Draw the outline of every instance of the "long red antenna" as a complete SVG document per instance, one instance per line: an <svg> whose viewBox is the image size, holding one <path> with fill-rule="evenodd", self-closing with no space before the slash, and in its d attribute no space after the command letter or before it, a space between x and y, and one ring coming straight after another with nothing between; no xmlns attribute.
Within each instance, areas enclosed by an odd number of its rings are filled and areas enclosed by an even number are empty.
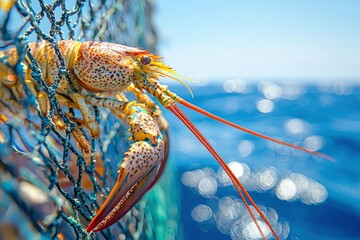
<svg viewBox="0 0 360 240"><path fill-rule="evenodd" d="M263 239L267 239L266 238L260 227L258 222L255 217L245 197L246 196L249 201L254 207L256 211L269 228L277 240L280 240L278 236L272 227L270 223L261 211L250 195L244 187L239 180L233 173L222 158L219 155L216 151L205 138L202 134L194 125L189 119L178 107L175 103L176 102L172 102L166 107L171 111L179 118L207 149L214 157L219 163L225 171L230 178L238 192L248 211L251 217L255 223Z"/></svg>
<svg viewBox="0 0 360 240"><path fill-rule="evenodd" d="M211 118L232 127L248 133L255 136L274 142L283 145L296 149L315 155L328 160L334 161L334 159L327 155L319 152L314 151L292 144L273 138L262 134L233 123L229 121L217 116L198 107L194 105L179 97L178 98L177 96L176 101L185 106L191 109Z"/></svg>

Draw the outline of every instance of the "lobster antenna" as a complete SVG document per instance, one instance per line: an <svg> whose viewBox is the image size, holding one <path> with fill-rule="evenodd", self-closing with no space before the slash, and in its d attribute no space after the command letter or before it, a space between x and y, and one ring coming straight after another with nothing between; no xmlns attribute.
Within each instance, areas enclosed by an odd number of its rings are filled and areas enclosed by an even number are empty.
<svg viewBox="0 0 360 240"><path fill-rule="evenodd" d="M286 146L306 152L320 157L331 161L335 160L331 157L325 154L307 149L303 147L299 146L279 140L262 134L257 132L241 126L233 123L220 117L215 115L200 108L196 106L177 96L176 101L185 106L193 110L213 119L225 124L242 131L246 132L250 134L270 141Z"/></svg>
<svg viewBox="0 0 360 240"><path fill-rule="evenodd" d="M180 75L175 73L172 69L166 69L162 71L154 69L152 69L152 71L158 73L160 75L165 76L174 80L181 83L182 84L187 88L190 93L193 99L194 96L192 91L188 84L180 78L175 77L175 76L181 76ZM166 71L170 73L170 74L165 73L163 72ZM171 75L171 74L176 75L174 76Z"/></svg>
<svg viewBox="0 0 360 240"><path fill-rule="evenodd" d="M233 173L222 158L219 155L216 151L205 138L202 134L194 125L189 119L178 107L173 100L166 108L173 112L188 128L205 147L214 157L219 163L224 170L230 178L239 194L247 209L250 215L261 235L263 239L267 239L264 234L260 227L258 222L253 213L246 199L246 197L254 207L256 211L260 216L261 218L269 228L276 239L280 240L274 229L272 227L270 223L261 211L250 195L245 188L238 179Z"/></svg>

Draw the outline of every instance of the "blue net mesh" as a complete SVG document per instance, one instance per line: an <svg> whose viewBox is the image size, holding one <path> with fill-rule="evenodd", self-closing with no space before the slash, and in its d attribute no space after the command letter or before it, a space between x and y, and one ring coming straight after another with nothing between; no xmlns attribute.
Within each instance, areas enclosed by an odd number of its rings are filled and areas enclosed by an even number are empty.
<svg viewBox="0 0 360 240"><path fill-rule="evenodd" d="M91 108L101 128L101 136L97 139L92 138L86 129L83 129L69 118L69 114L78 115L77 110L62 107L54 97L61 78L65 77L76 92L64 59L58 47L58 40L72 39L80 41L91 40L115 42L132 46L138 46L154 52L157 39L152 20L152 1L148 0L89 1L83 0L71 1L59 0L51 1L9 0L0 2L0 78L5 81L12 77L5 71L10 71L21 83L22 88L8 91L1 85L0 100L0 239L38 239L42 238L73 239L171 239L177 236L176 216L178 211L165 197L163 187L157 187L143 198L130 212L111 228L96 234L89 234L84 230L117 179L117 173L123 154L129 146L127 127L107 109ZM49 86L44 81L39 62L28 52L28 43L37 41L45 41L51 43L59 60L59 71L54 83ZM25 66L32 70L31 76L38 89L46 93L50 102L49 116L44 116L40 112L36 98L27 87L24 71ZM91 154L84 154L71 134L76 130L80 131L91 146ZM21 101L8 99L4 96L8 94L21 94ZM64 126L61 130L54 122L54 112L60 119ZM17 60L9 59L9 50L17 53ZM158 207L146 208L149 204ZM170 183L171 179L164 181Z"/></svg>

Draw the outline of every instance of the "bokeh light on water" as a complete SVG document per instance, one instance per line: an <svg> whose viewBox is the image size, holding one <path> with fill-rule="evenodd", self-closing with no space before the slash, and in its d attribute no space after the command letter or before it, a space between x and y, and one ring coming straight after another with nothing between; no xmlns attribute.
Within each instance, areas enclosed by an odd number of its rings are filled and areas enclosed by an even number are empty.
<svg viewBox="0 0 360 240"><path fill-rule="evenodd" d="M244 140L240 141L240 142L237 148L237 149L241 157L246 157L250 155L253 151L255 147L252 141L247 140Z"/></svg>
<svg viewBox="0 0 360 240"><path fill-rule="evenodd" d="M268 113L273 111L275 106L273 101L272 101L268 99L261 99L256 102L256 107L258 111L264 113Z"/></svg>
<svg viewBox="0 0 360 240"><path fill-rule="evenodd" d="M304 133L306 130L306 125L304 121L300 119L291 119L289 120L288 120L285 126L286 132L290 135L295 135Z"/></svg>
<svg viewBox="0 0 360 240"><path fill-rule="evenodd" d="M276 189L276 194L279 199L290 201L298 199L302 202L306 204L318 204L326 200L328 195L327 191L324 186L313 180L312 180L301 174L292 173L287 177L282 180L278 185Z"/></svg>
<svg viewBox="0 0 360 240"><path fill-rule="evenodd" d="M188 100L214 113L243 126L281 140L305 147L310 150L322 152L335 158L335 163L307 153L242 133L194 113L189 112L190 116L210 140L262 210L270 221L281 239L338 239L333 235L329 234L328 229L332 229L343 239L359 239L360 232L352 229L359 224L358 204L360 193L357 187L359 176L359 136L360 132L359 97L359 86L341 82L317 82L311 85L300 82L277 82L263 81L259 83L244 82L243 80L231 79L224 82L220 90L224 93L219 95L219 85L210 85L196 92L196 97ZM174 146L176 153L187 165L182 173L187 202L191 196L195 198L194 202L186 204L189 214L200 205L203 212L203 222L191 216L185 219L191 226L198 225L201 233L208 237L214 236L218 239L230 238L235 239L260 239L258 230L252 231L254 223L250 217L245 220L246 210L230 180L226 174L195 140L183 140L189 138L181 125ZM270 110L261 111L262 104L272 102L273 106ZM188 150L179 146L183 141L188 141ZM341 221L334 223L332 216L340 217ZM211 166L213 170L204 167Z"/></svg>
<svg viewBox="0 0 360 240"><path fill-rule="evenodd" d="M209 168L204 168L206 169L197 169L199 170L185 172L182 176L182 183L187 186L190 187L194 188L198 191L200 195L204 197L209 198L215 195L217 190L218 184L216 180L216 176L214 170L213 170Z"/></svg>
<svg viewBox="0 0 360 240"><path fill-rule="evenodd" d="M212 217L213 214L211 208L203 204L200 204L194 208L191 213L192 218L197 222L204 222L208 220Z"/></svg>
<svg viewBox="0 0 360 240"><path fill-rule="evenodd" d="M203 168L184 172L182 176L182 181L184 185L192 189L205 198L213 199L217 204L216 206L203 204L200 204L193 208L191 215L194 221L202 223L213 219L218 230L224 234L230 235L232 239L261 239L261 236L257 228L250 215L247 211L244 204L238 197L230 196L225 196L219 199L215 195L218 189L230 186L233 186L229 178L221 167L216 172L209 168ZM279 176L276 170L272 167L256 172L251 171L247 164L234 161L228 164L229 167L246 188L261 192L268 191L273 192L279 200L288 201L294 201L298 200L308 205L319 204L326 200L328 194L326 188L319 183L301 174L293 173L287 176ZM279 221L277 212L274 209L259 205L260 209L274 227L278 234L283 238L287 238L290 228L289 224L285 221ZM271 232L253 208L253 211L265 235L269 237Z"/></svg>
<svg viewBox="0 0 360 240"><path fill-rule="evenodd" d="M277 181L277 174L274 168L269 168L265 170L264 171L257 174L256 174L255 178L258 178L258 182L260 189L264 190L268 190L274 187Z"/></svg>
<svg viewBox="0 0 360 240"><path fill-rule="evenodd" d="M230 169L238 179L242 182L246 182L250 174L250 170L248 166L244 163L234 162L230 162L228 165ZM229 177L226 173L222 168L219 168L217 172L217 179L220 185L223 186L227 186L232 185L232 183Z"/></svg>
<svg viewBox="0 0 360 240"><path fill-rule="evenodd" d="M271 100L279 98L283 95L282 94L283 89L278 85L274 83L266 81L262 81L258 83L257 87L258 91L262 93L264 96L266 98Z"/></svg>
<svg viewBox="0 0 360 240"><path fill-rule="evenodd" d="M323 144L323 139L319 136L312 135L305 138L304 142L304 146L308 149L314 151L316 151L322 148Z"/></svg>
<svg viewBox="0 0 360 240"><path fill-rule="evenodd" d="M282 200L291 200L295 198L296 192L297 191L295 183L290 179L283 179L279 184L276 191L278 198Z"/></svg>
<svg viewBox="0 0 360 240"><path fill-rule="evenodd" d="M235 92L236 93L246 93L249 91L248 86L246 81L239 79L229 79L231 80L226 80L223 84L223 88L226 92L231 93Z"/></svg>

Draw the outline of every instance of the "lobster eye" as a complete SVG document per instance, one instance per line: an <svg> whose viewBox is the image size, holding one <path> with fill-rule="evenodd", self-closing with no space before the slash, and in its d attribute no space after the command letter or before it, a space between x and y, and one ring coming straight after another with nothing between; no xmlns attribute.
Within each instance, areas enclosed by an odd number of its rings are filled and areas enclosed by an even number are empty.
<svg viewBox="0 0 360 240"><path fill-rule="evenodd" d="M151 63L151 58L148 56L143 56L140 58L140 62L144 65L147 65Z"/></svg>

